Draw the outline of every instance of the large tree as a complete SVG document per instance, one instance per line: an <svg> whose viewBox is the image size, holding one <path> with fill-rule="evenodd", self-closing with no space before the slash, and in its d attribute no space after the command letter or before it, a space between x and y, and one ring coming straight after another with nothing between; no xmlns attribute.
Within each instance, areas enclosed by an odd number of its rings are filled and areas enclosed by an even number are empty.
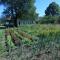
<svg viewBox="0 0 60 60"><path fill-rule="evenodd" d="M35 0L0 0L0 3L4 4L6 7L7 5L7 7L4 12L5 15L7 16L7 15L11 16L14 21L14 25L17 26L17 22L16 24L17 21L17 17L18 18L24 19L22 18L26 19L24 18L29 19L31 19L29 18L34 19L35 15L36 16L34 4Z"/></svg>
<svg viewBox="0 0 60 60"><path fill-rule="evenodd" d="M45 11L46 16L51 15L51 16L58 15L60 14L60 9L59 5L54 2L53 2L50 4L49 5Z"/></svg>

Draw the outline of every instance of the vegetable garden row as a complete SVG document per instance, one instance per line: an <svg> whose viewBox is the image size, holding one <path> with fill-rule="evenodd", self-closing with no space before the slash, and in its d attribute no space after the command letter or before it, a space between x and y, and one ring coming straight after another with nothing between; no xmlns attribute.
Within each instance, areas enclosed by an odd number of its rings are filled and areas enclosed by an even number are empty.
<svg viewBox="0 0 60 60"><path fill-rule="evenodd" d="M54 25L47 25L49 26L45 25L36 25L35 27L33 26L22 26L19 28L9 28L4 30L5 32L5 40L6 52L7 52L6 56L6 60L60 60L60 29L59 25L55 25L55 28Z"/></svg>
<svg viewBox="0 0 60 60"><path fill-rule="evenodd" d="M5 30L5 39L6 39L6 42L5 43L6 43L6 48L7 50L6 50L7 51L10 57L10 59L13 59L13 57L11 57L13 54L11 55L11 52L15 51L16 50L17 51L17 54L15 54L15 52L13 53L18 56L17 57L19 57L19 59L23 59L24 58L24 59L27 59L28 58L28 56L26 56L26 55L31 53L31 55L34 55L33 51L34 50L32 45L34 44L33 42L34 42L33 37L30 35L24 32L20 31L18 29L7 29ZM27 52L27 54L25 55L25 57L21 57L21 56L24 56L23 53L26 53ZM33 50L29 50L29 49L33 49ZM25 52L25 51L27 51ZM29 52L28 52L29 51ZM29 57L30 57L30 56Z"/></svg>

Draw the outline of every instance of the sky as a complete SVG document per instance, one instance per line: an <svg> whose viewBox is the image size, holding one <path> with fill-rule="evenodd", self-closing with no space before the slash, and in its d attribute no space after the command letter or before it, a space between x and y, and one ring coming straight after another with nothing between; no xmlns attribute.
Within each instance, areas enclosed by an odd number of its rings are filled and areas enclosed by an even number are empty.
<svg viewBox="0 0 60 60"><path fill-rule="evenodd" d="M2 13L4 10L4 6L2 5L0 5L0 18L2 14Z"/></svg>
<svg viewBox="0 0 60 60"><path fill-rule="evenodd" d="M36 12L39 13L39 16L44 16L46 14L44 13L46 9L49 5L50 3L55 2L60 5L60 0L36 0L35 7L36 5Z"/></svg>
<svg viewBox="0 0 60 60"><path fill-rule="evenodd" d="M36 12L40 15L38 16L44 16L46 14L44 13L49 4L54 1L55 2L60 5L60 0L36 0L35 4L36 8ZM0 5L0 16L1 16L4 9L4 6L2 5Z"/></svg>

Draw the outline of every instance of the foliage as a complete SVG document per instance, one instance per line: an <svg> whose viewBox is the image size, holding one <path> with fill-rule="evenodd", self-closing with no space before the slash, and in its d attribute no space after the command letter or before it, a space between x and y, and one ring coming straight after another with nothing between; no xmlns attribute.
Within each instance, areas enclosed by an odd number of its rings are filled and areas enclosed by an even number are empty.
<svg viewBox="0 0 60 60"><path fill-rule="evenodd" d="M60 22L60 18L59 20L60 16L46 16L42 17L41 19L39 19L38 23L45 24L57 24L55 23L59 24Z"/></svg>
<svg viewBox="0 0 60 60"><path fill-rule="evenodd" d="M54 24L37 24L35 25L34 25L30 26L32 25L26 26L20 26L20 28L19 29L27 33L33 35L31 36L36 36L40 34L42 35L43 34L47 34L48 35L51 31L52 34L55 33L59 32L60 28L59 27L59 23L58 25L56 24L52 25ZM28 29L28 30L27 31L27 29Z"/></svg>
<svg viewBox="0 0 60 60"><path fill-rule="evenodd" d="M2 53L3 54L5 50L4 46L2 45L5 45L1 43L5 41L3 40L4 38L4 30L2 28L0 31L0 57Z"/></svg>
<svg viewBox="0 0 60 60"><path fill-rule="evenodd" d="M34 20L35 18L36 16L37 18L37 15L35 11L36 8L35 8L34 4L35 0L0 0L0 3L6 4L4 5L7 6L7 7L4 12L5 15L10 16L13 18L11 19L15 19L14 22L15 25L17 25L16 20L18 19L16 18L25 19L30 19Z"/></svg>
<svg viewBox="0 0 60 60"><path fill-rule="evenodd" d="M9 54L8 55L12 60L15 59L15 60L19 59L20 60L22 58L24 60L26 60L28 58L30 60L34 60L32 59L33 57L35 60L35 56L37 60L38 58L42 60L43 60L43 58L47 60L51 60L49 59L54 60L59 60L60 55L59 51L60 53L60 25L54 24L55 25L51 24L34 24L36 25L31 25L21 26L17 28L12 28L7 30L8 32L9 30L11 34L13 32L16 36L16 38L19 38L21 45L14 50L15 49L10 50ZM26 32L25 33L32 36L33 40L34 41L29 40L28 38L24 37L19 33L18 32L18 31L22 32ZM11 36L10 35L7 37L8 39L7 43L9 41L10 39L12 43ZM1 43L0 45L0 51L3 51L1 50L2 48ZM14 57L12 57L10 56L13 56ZM4 36L3 34L2 36ZM10 45L10 42L9 43ZM21 57L22 56L24 57Z"/></svg>
<svg viewBox="0 0 60 60"><path fill-rule="evenodd" d="M0 33L0 37L2 37L4 32L3 31L1 28Z"/></svg>
<svg viewBox="0 0 60 60"><path fill-rule="evenodd" d="M38 41L37 42L33 42L32 47L33 54L37 55L36 56L42 60L44 59L41 59L41 56L45 58L47 59L45 60L50 60L48 59L55 60L55 59L59 60L59 55L58 55L60 48L60 36L59 38L60 34L60 26L59 28L60 25L54 24L55 25L51 24L38 24L34 25L30 26L31 25L27 26L21 26L19 30L21 30L27 33L32 35L33 36L40 38L36 40ZM27 31L27 29L28 29L28 30ZM48 56L45 56L46 55ZM40 57L38 57L38 56L39 56ZM50 57L50 58L49 59L49 57Z"/></svg>
<svg viewBox="0 0 60 60"><path fill-rule="evenodd" d="M54 2L52 2L47 8L45 11L46 16L50 15L54 16L55 15L60 15L60 9L59 5Z"/></svg>
<svg viewBox="0 0 60 60"><path fill-rule="evenodd" d="M10 48L11 46L11 48L15 47L13 41L12 43L12 39L10 35L9 36L8 34L7 39L6 41Z"/></svg>

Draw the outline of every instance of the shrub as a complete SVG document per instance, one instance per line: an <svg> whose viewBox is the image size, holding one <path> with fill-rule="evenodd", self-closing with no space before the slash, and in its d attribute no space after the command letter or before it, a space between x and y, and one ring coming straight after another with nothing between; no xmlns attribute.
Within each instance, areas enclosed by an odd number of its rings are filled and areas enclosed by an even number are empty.
<svg viewBox="0 0 60 60"><path fill-rule="evenodd" d="M55 23L60 23L60 16L44 16L43 18L42 16L42 20L41 18L38 23L45 24L55 24L53 23L57 24Z"/></svg>

